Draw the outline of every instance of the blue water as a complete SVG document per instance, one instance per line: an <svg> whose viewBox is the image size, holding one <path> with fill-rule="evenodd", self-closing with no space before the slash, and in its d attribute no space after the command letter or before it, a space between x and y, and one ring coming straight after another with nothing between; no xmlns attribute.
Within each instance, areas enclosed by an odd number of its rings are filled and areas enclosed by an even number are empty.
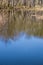
<svg viewBox="0 0 43 65"><path fill-rule="evenodd" d="M0 38L0 65L43 65L43 38L40 38L32 36L28 36L25 34L19 36L18 37L13 39L14 40L10 39L6 41Z"/></svg>

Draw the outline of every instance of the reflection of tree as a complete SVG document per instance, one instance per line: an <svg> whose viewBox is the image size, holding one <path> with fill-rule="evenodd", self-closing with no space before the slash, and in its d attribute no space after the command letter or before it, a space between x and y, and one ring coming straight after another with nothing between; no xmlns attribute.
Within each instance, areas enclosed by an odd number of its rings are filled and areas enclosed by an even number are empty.
<svg viewBox="0 0 43 65"><path fill-rule="evenodd" d="M33 21L31 17L32 12L29 11L29 12L26 12L26 11L20 11L20 10L12 10L7 12L7 16L6 17L7 17L7 22L6 21L4 27L2 27L2 30L0 34L3 35L4 37L9 38L11 37L13 38L14 36L17 36L20 32L26 32L28 35L35 35L35 36L39 36L42 37L43 36L43 23L42 20L39 21L39 20L37 20L35 21L35 19ZM5 13L5 12L4 12ZM5 15L6 15L6 14Z"/></svg>

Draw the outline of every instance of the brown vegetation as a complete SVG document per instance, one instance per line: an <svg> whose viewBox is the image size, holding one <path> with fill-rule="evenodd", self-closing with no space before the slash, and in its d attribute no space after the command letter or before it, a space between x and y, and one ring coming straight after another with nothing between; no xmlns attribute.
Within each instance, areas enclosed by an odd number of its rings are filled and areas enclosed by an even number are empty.
<svg viewBox="0 0 43 65"><path fill-rule="evenodd" d="M3 7L1 7L1 9L0 9L0 35L3 35L5 37L9 38L9 37L13 37L15 35L15 36L18 35L19 33L22 32L22 31L28 34L32 35L41 36L42 37L43 36L43 5L42 5L42 2L41 2L38 0L38 2L36 3L37 0L11 0L10 1L8 0L6 2L4 2L5 3L5 6L2 5L1 6L3 6ZM6 2L8 2L6 6ZM26 3L29 3L29 4L26 4ZM1 2L2 0L0 0ZM24 1L26 1L24 2ZM16 3L14 4L14 3ZM4 0L3 1L4 1ZM42 0L41 0L42 1ZM21 2L22 1L22 2ZM37 4L37 5L36 5Z"/></svg>

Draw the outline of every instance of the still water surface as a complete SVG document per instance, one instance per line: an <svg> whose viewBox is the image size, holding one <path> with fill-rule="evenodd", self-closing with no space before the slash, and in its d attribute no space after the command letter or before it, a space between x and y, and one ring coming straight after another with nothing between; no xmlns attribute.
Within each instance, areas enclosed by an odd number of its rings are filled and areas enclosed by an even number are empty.
<svg viewBox="0 0 43 65"><path fill-rule="evenodd" d="M3 39L0 39L0 65L43 65L43 38L40 38L32 36L28 36L24 33L25 34L21 34L15 39L17 40L14 40L10 39L5 42Z"/></svg>
<svg viewBox="0 0 43 65"><path fill-rule="evenodd" d="M18 11L15 10L14 12L13 10L8 12L5 10L4 12L4 9L1 13L1 14L3 18L3 22L2 20L3 25L0 25L0 65L43 65L43 20L38 20L34 17L31 17L32 11L26 12L22 11L22 12L18 10Z"/></svg>

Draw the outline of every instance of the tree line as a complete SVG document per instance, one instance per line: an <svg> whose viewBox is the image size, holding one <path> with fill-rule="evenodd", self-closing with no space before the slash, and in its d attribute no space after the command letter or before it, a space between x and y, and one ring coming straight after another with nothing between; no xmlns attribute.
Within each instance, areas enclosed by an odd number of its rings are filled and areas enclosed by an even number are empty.
<svg viewBox="0 0 43 65"><path fill-rule="evenodd" d="M12 7L17 6L19 5L20 7L22 5L30 7L34 7L40 5L38 6L43 6L43 0L0 0L0 7L3 6L8 6L9 8L9 5L14 6Z"/></svg>

